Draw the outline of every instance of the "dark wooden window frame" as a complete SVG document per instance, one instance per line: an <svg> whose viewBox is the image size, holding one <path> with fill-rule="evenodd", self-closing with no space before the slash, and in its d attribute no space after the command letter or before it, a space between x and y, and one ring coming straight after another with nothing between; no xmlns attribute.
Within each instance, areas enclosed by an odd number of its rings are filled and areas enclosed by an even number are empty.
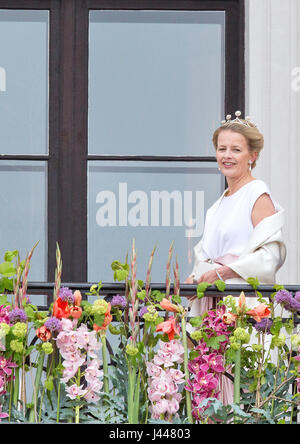
<svg viewBox="0 0 300 444"><path fill-rule="evenodd" d="M87 160L164 161L215 162L215 157L191 156L107 156L88 155L88 42L89 10L95 9L140 10L146 9L169 10L220 10L226 12L225 35L225 111L231 113L238 109L244 113L245 75L244 70L244 0L226 0L222 1L206 0L0 0L0 9L46 9L50 11L49 74L49 154L44 156L17 156L1 155L0 159L17 160L46 160L48 164L48 284L54 281L56 241L60 246L63 262L63 281L70 283L87 283ZM46 289L47 285L37 283L33 285L35 292Z"/></svg>

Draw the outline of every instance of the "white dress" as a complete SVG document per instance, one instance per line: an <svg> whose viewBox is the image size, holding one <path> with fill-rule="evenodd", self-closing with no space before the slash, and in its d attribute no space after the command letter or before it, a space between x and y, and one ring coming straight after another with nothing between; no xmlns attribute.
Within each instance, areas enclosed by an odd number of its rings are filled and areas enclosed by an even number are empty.
<svg viewBox="0 0 300 444"><path fill-rule="evenodd" d="M195 261L192 273L197 280L205 272L226 264L241 277L225 280L229 284L245 284L246 279L250 277L257 277L261 284L275 284L275 274L285 260L286 252L282 236L283 217L284 211L272 198L268 187L263 181L256 179L249 182L232 195L225 197L227 189L218 200L207 212L202 240L194 247ZM271 197L276 211L274 215L266 218L253 228L251 217L253 207L258 198L266 193ZM199 315L199 309L202 313L211 307L211 298L205 298L201 301L201 305L206 301L206 306L196 308L197 304L193 304L191 316L196 309L195 315ZM252 297L248 305L256 301Z"/></svg>

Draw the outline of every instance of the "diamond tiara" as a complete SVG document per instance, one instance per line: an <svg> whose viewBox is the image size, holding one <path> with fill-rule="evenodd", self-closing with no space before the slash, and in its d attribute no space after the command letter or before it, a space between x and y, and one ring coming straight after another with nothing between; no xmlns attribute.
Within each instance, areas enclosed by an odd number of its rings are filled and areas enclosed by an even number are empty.
<svg viewBox="0 0 300 444"><path fill-rule="evenodd" d="M221 125L224 126L230 125L235 123L243 125L248 127L252 127L252 125L256 126L251 121L249 116L246 116L244 121L240 119L241 113L240 111L236 111L235 114L236 118L232 120L231 119L232 117L229 113L226 117L226 120L222 120Z"/></svg>

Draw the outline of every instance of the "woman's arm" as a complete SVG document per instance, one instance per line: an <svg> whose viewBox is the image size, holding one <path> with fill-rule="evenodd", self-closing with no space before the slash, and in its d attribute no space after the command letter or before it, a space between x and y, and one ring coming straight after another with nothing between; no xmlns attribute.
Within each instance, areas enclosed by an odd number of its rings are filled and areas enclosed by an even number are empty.
<svg viewBox="0 0 300 444"><path fill-rule="evenodd" d="M276 213L274 205L270 197L267 193L264 193L257 199L253 207L251 217L252 222L253 226L254 227L265 218L271 216Z"/></svg>

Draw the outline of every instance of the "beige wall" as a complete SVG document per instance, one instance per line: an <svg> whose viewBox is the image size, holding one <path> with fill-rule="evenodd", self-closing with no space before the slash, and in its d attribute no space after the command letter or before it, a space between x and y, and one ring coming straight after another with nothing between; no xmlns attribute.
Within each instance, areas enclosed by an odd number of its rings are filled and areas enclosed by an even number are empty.
<svg viewBox="0 0 300 444"><path fill-rule="evenodd" d="M265 147L254 173L255 177L265 180L269 185L274 198L286 209L286 220L284 234L288 252L286 263L278 273L276 282L284 284L300 284L300 107L300 0L246 0L246 37L245 41L246 81L246 115L249 114L265 136Z"/></svg>

